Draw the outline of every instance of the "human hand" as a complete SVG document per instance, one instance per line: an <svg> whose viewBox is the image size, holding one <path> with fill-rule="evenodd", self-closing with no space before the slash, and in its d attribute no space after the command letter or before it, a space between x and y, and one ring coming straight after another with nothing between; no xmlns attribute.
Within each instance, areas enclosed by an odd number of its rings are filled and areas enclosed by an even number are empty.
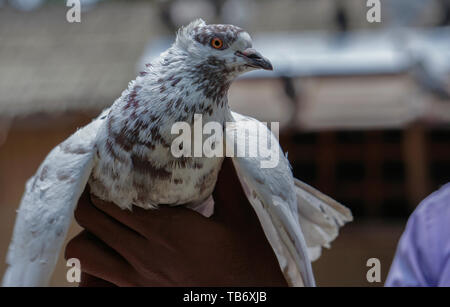
<svg viewBox="0 0 450 307"><path fill-rule="evenodd" d="M118 286L287 286L275 256L264 234L256 215L247 200L230 159L225 159L213 196L215 201L215 211L213 217L207 218L187 208L162 206L155 210L145 210L133 206L133 212L122 210L117 206L94 197L86 190L80 199L75 215L77 221L85 230L69 242L66 248L66 258L80 258L83 275L88 280L100 279ZM85 280L82 284L88 286L96 282L89 283Z"/></svg>

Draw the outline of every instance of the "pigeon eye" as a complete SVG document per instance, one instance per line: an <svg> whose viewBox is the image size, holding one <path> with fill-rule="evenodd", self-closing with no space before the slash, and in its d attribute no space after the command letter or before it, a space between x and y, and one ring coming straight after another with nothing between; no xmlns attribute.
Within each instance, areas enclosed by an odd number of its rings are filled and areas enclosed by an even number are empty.
<svg viewBox="0 0 450 307"><path fill-rule="evenodd" d="M223 47L223 41L219 38L216 37L211 40L211 46L216 49L219 49Z"/></svg>

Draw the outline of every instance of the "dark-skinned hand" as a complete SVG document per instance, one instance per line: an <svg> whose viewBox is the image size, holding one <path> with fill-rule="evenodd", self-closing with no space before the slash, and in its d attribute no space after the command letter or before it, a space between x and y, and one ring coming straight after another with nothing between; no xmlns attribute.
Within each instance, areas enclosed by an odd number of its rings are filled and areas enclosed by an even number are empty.
<svg viewBox="0 0 450 307"><path fill-rule="evenodd" d="M79 258L83 272L81 286L104 286L108 285L125 286L287 286L286 282L282 274L275 256L265 236L258 220L242 189L231 160L225 159L213 196L215 201L215 211L212 217L206 218L196 212L181 206L177 207L161 206L155 210L144 210L134 206L132 211L122 210L117 206L89 195L88 188L84 191L75 213L75 218L85 230L69 242L66 248L66 258Z"/></svg>

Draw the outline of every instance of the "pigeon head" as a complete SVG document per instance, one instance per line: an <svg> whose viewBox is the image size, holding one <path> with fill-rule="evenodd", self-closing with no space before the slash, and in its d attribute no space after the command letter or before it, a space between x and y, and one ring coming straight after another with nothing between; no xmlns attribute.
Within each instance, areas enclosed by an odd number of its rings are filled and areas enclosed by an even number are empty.
<svg viewBox="0 0 450 307"><path fill-rule="evenodd" d="M207 25L203 20L199 19L180 29L177 34L177 38L174 46L178 48L187 54L186 60L195 66L200 67L203 63L205 68L210 70L220 72L230 77L234 77L245 72L257 69L272 70L273 68L269 60L252 48L252 41L250 35L242 29L236 26L232 25L215 24Z"/></svg>
<svg viewBox="0 0 450 307"><path fill-rule="evenodd" d="M273 70L272 66L269 60L252 48L252 41L249 34L242 29L232 25L207 25L203 20L199 19L179 29L176 39L172 46L162 53L150 63L146 64L144 69L134 81L129 84L128 90L123 93L122 100L124 104L124 108L133 120L138 118L139 107L144 113L152 113L151 122L157 122L157 109L171 110L164 113L168 117L173 118L177 121L193 121L194 115L198 113L208 115L209 119L224 122L228 115L228 102L227 95L230 85L236 77L245 72L257 69ZM167 119L163 120L169 125L171 121ZM128 114L121 114L125 119Z"/></svg>

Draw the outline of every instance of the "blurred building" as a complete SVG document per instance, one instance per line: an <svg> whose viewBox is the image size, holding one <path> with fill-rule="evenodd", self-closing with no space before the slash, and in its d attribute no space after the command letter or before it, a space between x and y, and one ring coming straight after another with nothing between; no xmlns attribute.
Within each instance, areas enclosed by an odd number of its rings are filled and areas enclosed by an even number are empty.
<svg viewBox="0 0 450 307"><path fill-rule="evenodd" d="M450 179L450 101L436 97L418 82L409 66L399 66L392 70L349 71L349 65L345 64L346 71L335 69L266 76L255 76L240 80L232 86L229 97L230 103L235 110L255 117L263 121L279 121L281 125L280 141L292 164L295 176L321 190L351 208L355 216L355 222L345 227L330 251L326 251L314 267L319 285L371 285L366 280L366 260L375 257L381 259L383 280L387 273L399 237L407 217L422 198ZM103 1L89 11L83 12L81 24L70 24L65 21L66 7L53 3L26 14L8 6L0 9L0 134L0 274L3 273L6 253L13 227L15 214L25 183L51 149L113 102L136 75L136 66L148 43L170 33L162 21L158 5L148 1ZM332 36L343 29L336 24L336 6L330 1L259 1L259 5L246 1L253 8L245 26L253 33L278 30L300 31L321 29ZM345 29L370 29L382 26L365 22L365 1L341 1L343 8L337 21L347 18ZM64 261L60 261L52 285L66 285ZM421 20L421 25L432 25L440 11L432 8ZM300 44L295 47L285 47L287 53L298 54L308 46ZM360 68L365 63L350 58L349 62ZM79 231L79 227L72 225L69 238ZM337 35L337 44L347 36ZM444 83L450 91L448 77ZM288 39L283 45L288 46L292 42Z"/></svg>

